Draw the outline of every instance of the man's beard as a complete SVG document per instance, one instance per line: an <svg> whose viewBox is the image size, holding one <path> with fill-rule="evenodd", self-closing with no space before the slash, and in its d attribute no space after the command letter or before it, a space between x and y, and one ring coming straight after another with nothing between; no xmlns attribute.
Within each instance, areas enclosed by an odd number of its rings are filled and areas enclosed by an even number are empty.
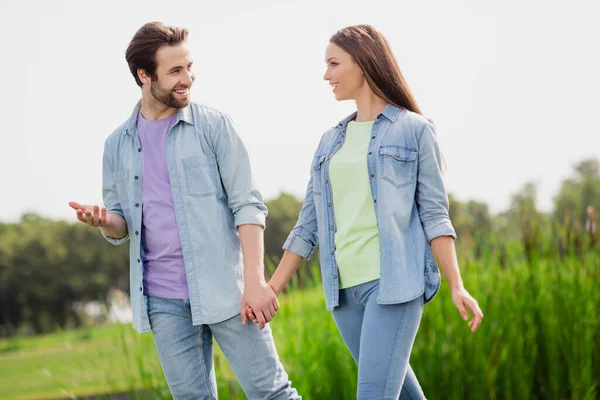
<svg viewBox="0 0 600 400"><path fill-rule="evenodd" d="M189 104L189 94L187 100L180 100L176 99L174 95L173 90L165 90L161 88L158 81L152 80L150 89L152 94L155 99L169 107L174 108L186 108Z"/></svg>

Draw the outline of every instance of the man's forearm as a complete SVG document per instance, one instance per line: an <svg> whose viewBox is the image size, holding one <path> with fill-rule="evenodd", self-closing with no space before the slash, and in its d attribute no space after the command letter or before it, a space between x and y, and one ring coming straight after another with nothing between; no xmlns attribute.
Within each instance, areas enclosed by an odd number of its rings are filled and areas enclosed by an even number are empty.
<svg viewBox="0 0 600 400"><path fill-rule="evenodd" d="M127 225L125 220L119 213L109 212L110 218L110 224L107 226L99 228L106 236L116 239L120 239L124 238L127 234Z"/></svg>
<svg viewBox="0 0 600 400"><path fill-rule="evenodd" d="M245 224L238 227L240 242L244 260L244 277L246 285L264 282L264 230L261 226L249 224Z"/></svg>

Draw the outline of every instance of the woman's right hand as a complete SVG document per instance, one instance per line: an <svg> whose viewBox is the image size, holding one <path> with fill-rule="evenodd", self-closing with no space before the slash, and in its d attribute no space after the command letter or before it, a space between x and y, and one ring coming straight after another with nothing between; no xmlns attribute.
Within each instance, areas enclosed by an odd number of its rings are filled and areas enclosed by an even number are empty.
<svg viewBox="0 0 600 400"><path fill-rule="evenodd" d="M469 317L467 309L471 311L472 317L471 321L469 321L468 325L472 332L475 332L481 323L484 316L482 311L476 299L473 298L465 288L461 286L455 290L452 290L452 301L459 311L463 319L467 321Z"/></svg>

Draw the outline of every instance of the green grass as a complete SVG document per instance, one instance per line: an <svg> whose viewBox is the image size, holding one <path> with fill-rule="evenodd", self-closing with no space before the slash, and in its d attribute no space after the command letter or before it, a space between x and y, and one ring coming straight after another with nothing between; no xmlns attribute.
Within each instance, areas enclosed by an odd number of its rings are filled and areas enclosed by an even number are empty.
<svg viewBox="0 0 600 400"><path fill-rule="evenodd" d="M445 284L434 302L427 304L410 362L428 398L439 399L594 399L600 398L600 290L600 255L589 253L581 256L559 260L537 259L530 265L521 257L511 257L505 270L491 261L461 263L467 289L478 299L485 314L484 324L472 334L453 306ZM18 338L0 341L0 399L17 399L69 397L95 393L131 392L131 398L169 398L150 334L138 335L128 326L116 325L60 333L32 338ZM340 338L330 313L325 310L322 290L295 291L281 300L282 308L271 325L280 355L294 385L306 399L350 399L355 397L356 367ZM245 398L223 356L217 348L216 365L220 397L224 399ZM144 395L134 394L141 389L149 390Z"/></svg>
<svg viewBox="0 0 600 400"><path fill-rule="evenodd" d="M0 376L0 399L38 399L81 396L91 394L131 392L132 399L136 397L135 392L141 389L150 389L149 398L169 398L168 392L156 353L151 334L138 335L127 325L114 325L56 333L38 337L9 339L0 341L0 363L3 372ZM329 399L335 397L330 384L322 381L322 367L328 363L328 367L337 371L339 382L343 382L349 396L353 393L354 377L356 368L337 333L331 315L324 308L324 300L320 289L315 289L282 299L283 308L272 325L282 359L296 387L304 392L310 391ZM222 398L244 398L243 393L221 352L216 345L215 362L219 384L219 393ZM306 346L315 339L323 337L328 339ZM322 360L323 351L331 357ZM343 361L344 367L337 366L336 361ZM299 364L298 360L311 360ZM308 326L316 327L314 333Z"/></svg>

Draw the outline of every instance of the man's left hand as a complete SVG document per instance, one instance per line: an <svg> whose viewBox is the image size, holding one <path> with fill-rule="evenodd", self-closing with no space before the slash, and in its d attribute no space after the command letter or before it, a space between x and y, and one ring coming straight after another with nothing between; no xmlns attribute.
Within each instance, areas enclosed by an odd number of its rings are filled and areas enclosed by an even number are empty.
<svg viewBox="0 0 600 400"><path fill-rule="evenodd" d="M272 320L279 308L279 303L275 294L270 286L264 281L253 283L246 283L242 299L240 312L241 314L243 324L245 325L248 319L247 311L247 307L251 308L256 319L259 325L259 329L262 330L268 322Z"/></svg>

